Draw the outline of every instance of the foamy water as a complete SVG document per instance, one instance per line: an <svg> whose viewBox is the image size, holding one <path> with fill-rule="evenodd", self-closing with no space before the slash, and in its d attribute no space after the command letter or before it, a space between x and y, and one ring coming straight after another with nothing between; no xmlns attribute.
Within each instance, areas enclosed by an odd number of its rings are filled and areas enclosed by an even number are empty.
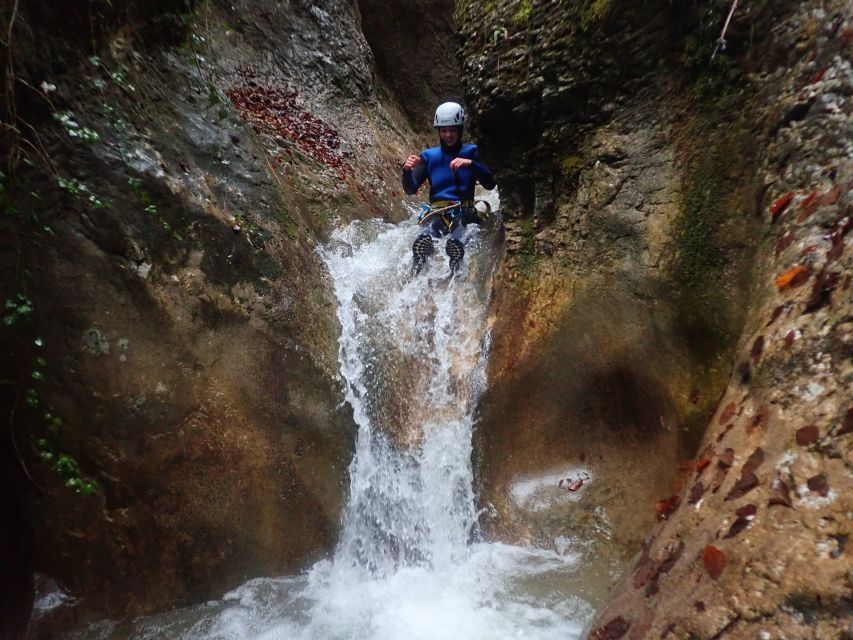
<svg viewBox="0 0 853 640"><path fill-rule="evenodd" d="M218 601L120 624L105 621L74 637L291 640L496 640L520 638L566 640L580 637L594 610L575 594L580 555L487 542L479 534L471 460L472 435L478 398L484 387L489 338L487 316L491 279L499 259L499 247L489 230L473 231L460 276L451 279L442 241L421 275L411 278L411 244L416 231L414 218L397 226L379 221L354 222L338 231L321 251L337 301L340 325L339 359L345 394L359 428L341 537L333 556L298 576L252 580Z"/></svg>

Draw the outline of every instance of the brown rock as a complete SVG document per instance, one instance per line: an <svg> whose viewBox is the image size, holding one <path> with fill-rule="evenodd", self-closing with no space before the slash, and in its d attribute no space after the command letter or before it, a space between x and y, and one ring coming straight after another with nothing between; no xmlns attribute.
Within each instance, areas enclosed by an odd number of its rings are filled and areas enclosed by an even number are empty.
<svg viewBox="0 0 853 640"><path fill-rule="evenodd" d="M775 474L770 486L770 498L769 496L768 506L779 505L781 506L792 507L789 487L783 479L778 471Z"/></svg>
<svg viewBox="0 0 853 640"><path fill-rule="evenodd" d="M816 492L822 497L826 497L829 492L829 484L825 474L822 473L807 479L807 485L810 490Z"/></svg>
<svg viewBox="0 0 853 640"><path fill-rule="evenodd" d="M763 352L765 340L764 341L764 336L760 335L754 341L750 352L750 356L753 362L753 364L757 364L760 359Z"/></svg>
<svg viewBox="0 0 853 640"><path fill-rule="evenodd" d="M753 473L763 463L765 456L763 449L758 446L744 465L742 473L746 474Z"/></svg>
<svg viewBox="0 0 853 640"><path fill-rule="evenodd" d="M845 435L849 433L853 432L853 407L849 407L847 411L843 420L841 427L837 433L837 435Z"/></svg>
<svg viewBox="0 0 853 640"><path fill-rule="evenodd" d="M719 420L719 424L723 425L727 423L736 414L737 406L734 402L730 402L724 409L720 416Z"/></svg>
<svg viewBox="0 0 853 640"><path fill-rule="evenodd" d="M724 538L733 538L750 525L757 512L757 507L753 504L749 504L737 510L736 513L737 518L728 531Z"/></svg>
<svg viewBox="0 0 853 640"><path fill-rule="evenodd" d="M631 625L623 617L618 616L606 624L606 625L595 630L588 636L588 640L617 640L623 637L628 631Z"/></svg>
<svg viewBox="0 0 853 640"><path fill-rule="evenodd" d="M694 504L698 502L702 497L705 491L705 489L701 481L695 484L692 488L690 494L689 503Z"/></svg>
<svg viewBox="0 0 853 640"><path fill-rule="evenodd" d="M766 426L769 416L769 407L766 405L762 405L748 424L747 429L750 432L763 427Z"/></svg>
<svg viewBox="0 0 853 640"><path fill-rule="evenodd" d="M807 446L813 443L818 439L819 433L818 427L814 425L808 425L796 431L796 441L799 446Z"/></svg>
<svg viewBox="0 0 853 640"><path fill-rule="evenodd" d="M713 580L718 580L724 571L727 561L725 553L713 545L707 545L703 552L702 559L704 567Z"/></svg>
<svg viewBox="0 0 853 640"><path fill-rule="evenodd" d="M753 473L749 473L747 474L742 474L725 498L726 501L738 499L759 485L758 477Z"/></svg>

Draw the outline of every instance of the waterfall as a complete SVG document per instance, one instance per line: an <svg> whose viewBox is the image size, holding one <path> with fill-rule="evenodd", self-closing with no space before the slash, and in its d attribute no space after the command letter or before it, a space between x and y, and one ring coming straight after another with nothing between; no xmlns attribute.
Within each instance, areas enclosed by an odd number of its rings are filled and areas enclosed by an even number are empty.
<svg viewBox="0 0 853 640"><path fill-rule="evenodd" d="M334 559L335 570L380 578L407 566L448 567L460 561L475 523L470 464L472 415L481 387L488 335L485 329L489 286L497 256L480 231L471 233L468 263L459 277L450 279L446 256L439 250L419 277L411 277L408 256L414 225L389 225L379 221L357 222L336 234L322 253L332 278L341 328L339 359L349 401L359 427L356 454L350 469L350 499L345 513L342 537Z"/></svg>
<svg viewBox="0 0 853 640"><path fill-rule="evenodd" d="M303 640L505 640L515 638L566 640L580 637L593 612L571 581L580 556L483 541L478 532L471 457L476 405L485 383L485 362L489 344L487 314L492 275L499 261L499 246L493 230L476 228L471 232L462 271L451 279L443 239L419 276L409 273L415 217L397 226L377 220L357 221L335 232L320 254L327 267L337 303L340 324L339 361L344 392L359 428L341 536L332 559L321 561L303 575L252 580L217 602L134 621L131 629L107 625L85 638L143 638Z"/></svg>

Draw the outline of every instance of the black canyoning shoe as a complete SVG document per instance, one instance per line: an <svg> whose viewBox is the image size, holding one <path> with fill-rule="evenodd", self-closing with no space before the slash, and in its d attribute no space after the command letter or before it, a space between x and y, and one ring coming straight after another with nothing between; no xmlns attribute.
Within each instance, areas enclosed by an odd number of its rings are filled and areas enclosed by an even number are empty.
<svg viewBox="0 0 853 640"><path fill-rule="evenodd" d="M417 237L413 244L412 250L413 252L413 263L412 270L415 275L419 274L424 265L427 258L432 254L433 250L432 237L427 234L422 234Z"/></svg>
<svg viewBox="0 0 853 640"><path fill-rule="evenodd" d="M446 244L445 250L450 259L449 262L450 270L452 275L456 274L461 266L462 260L464 256L464 245L458 240L454 238L449 238Z"/></svg>

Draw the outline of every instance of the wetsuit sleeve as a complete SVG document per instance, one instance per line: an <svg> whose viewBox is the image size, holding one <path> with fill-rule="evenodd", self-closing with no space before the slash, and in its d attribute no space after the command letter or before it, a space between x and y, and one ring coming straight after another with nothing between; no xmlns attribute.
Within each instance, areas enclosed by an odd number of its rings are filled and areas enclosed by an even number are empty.
<svg viewBox="0 0 853 640"><path fill-rule="evenodd" d="M412 195L416 194L418 190L423 183L427 176L427 161L423 154L420 154L421 162L410 171L403 170L402 175L402 185L404 192L408 195Z"/></svg>
<svg viewBox="0 0 853 640"><path fill-rule="evenodd" d="M496 184L492 172L484 164L479 161L479 156L476 151L472 156L472 166L473 174L476 179L485 189L490 190L495 188Z"/></svg>

